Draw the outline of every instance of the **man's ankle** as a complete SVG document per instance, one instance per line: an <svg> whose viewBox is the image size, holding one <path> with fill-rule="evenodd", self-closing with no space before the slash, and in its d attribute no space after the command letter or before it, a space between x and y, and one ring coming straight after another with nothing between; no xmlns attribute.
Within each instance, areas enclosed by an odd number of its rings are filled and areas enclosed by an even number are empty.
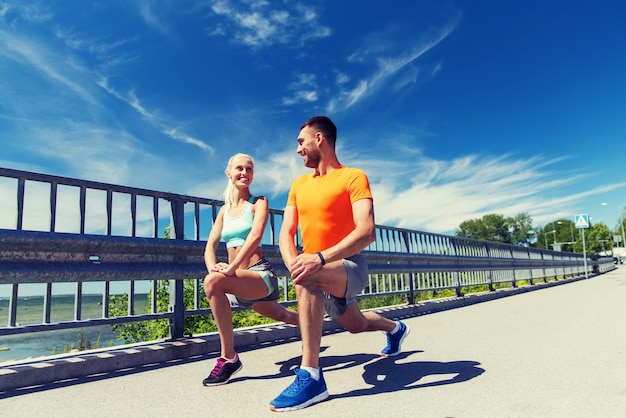
<svg viewBox="0 0 626 418"><path fill-rule="evenodd" d="M320 372L319 368L315 368L303 366L299 367L303 370L305 370L310 374L311 378L317 381L319 381L320 377Z"/></svg>

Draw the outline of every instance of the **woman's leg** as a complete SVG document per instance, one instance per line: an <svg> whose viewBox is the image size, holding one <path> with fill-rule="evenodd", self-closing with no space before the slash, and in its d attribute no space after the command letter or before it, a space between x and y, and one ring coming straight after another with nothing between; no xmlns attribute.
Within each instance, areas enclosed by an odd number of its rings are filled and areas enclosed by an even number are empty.
<svg viewBox="0 0 626 418"><path fill-rule="evenodd" d="M205 292L213 313L220 336L221 348L221 356L225 358L233 358L235 354L232 319L232 312L226 292L243 298L252 300L261 298L267 295L268 290L266 285L258 273L247 270L237 270L234 276L226 276L220 273L212 272L205 277L204 284Z"/></svg>
<svg viewBox="0 0 626 418"><path fill-rule="evenodd" d="M252 307L255 311L262 315L275 320L278 321L293 325L298 325L298 316L297 312L288 309L275 301L262 301L254 304Z"/></svg>

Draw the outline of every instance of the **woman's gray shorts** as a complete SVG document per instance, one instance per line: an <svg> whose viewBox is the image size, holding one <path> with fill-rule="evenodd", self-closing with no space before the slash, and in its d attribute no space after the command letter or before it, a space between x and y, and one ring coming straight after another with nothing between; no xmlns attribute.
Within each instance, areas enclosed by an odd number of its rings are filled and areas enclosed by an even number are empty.
<svg viewBox="0 0 626 418"><path fill-rule="evenodd" d="M348 308L356 303L356 296L362 292L368 281L368 268L363 256L359 254L352 256L342 260L347 272L347 285L345 297L341 298L336 297L324 292L325 300L325 308L328 315L332 318L337 318L344 314Z"/></svg>
<svg viewBox="0 0 626 418"><path fill-rule="evenodd" d="M268 288L268 293L266 297L255 300L248 300L235 296L237 303L240 307L249 308L257 302L262 301L274 301L278 300L279 294L277 274L276 275L270 262L264 258L261 258L258 262L245 269L258 272Z"/></svg>

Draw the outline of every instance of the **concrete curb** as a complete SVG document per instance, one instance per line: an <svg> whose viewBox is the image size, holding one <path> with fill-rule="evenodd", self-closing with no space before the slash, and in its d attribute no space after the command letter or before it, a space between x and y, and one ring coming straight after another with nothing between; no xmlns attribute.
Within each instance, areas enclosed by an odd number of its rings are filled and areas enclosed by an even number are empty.
<svg viewBox="0 0 626 418"><path fill-rule="evenodd" d="M219 336L215 333L172 341L165 340L92 350L85 352L44 357L16 362L0 367L0 393L16 389L43 385L70 379L76 379L88 376L141 367L151 364L171 362L175 360L188 359L213 353L217 356L220 349ZM522 287L506 289L451 298L431 300L411 305L403 305L371 310L391 319L399 319L429 314L462 307L582 280L584 277L574 278ZM281 324L274 324L235 330L235 346L239 349L270 343L278 343L299 340L300 334L296 326ZM324 326L324 333L342 332L343 328L330 319L325 319Z"/></svg>

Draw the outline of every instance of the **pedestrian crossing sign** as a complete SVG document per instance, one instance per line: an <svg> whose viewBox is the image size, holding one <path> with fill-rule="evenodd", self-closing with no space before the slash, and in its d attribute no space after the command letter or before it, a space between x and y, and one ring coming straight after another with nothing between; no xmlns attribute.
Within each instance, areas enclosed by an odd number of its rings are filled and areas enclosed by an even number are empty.
<svg viewBox="0 0 626 418"><path fill-rule="evenodd" d="M575 216L575 224L576 228L589 228L589 221L588 214L578 214L576 215Z"/></svg>

